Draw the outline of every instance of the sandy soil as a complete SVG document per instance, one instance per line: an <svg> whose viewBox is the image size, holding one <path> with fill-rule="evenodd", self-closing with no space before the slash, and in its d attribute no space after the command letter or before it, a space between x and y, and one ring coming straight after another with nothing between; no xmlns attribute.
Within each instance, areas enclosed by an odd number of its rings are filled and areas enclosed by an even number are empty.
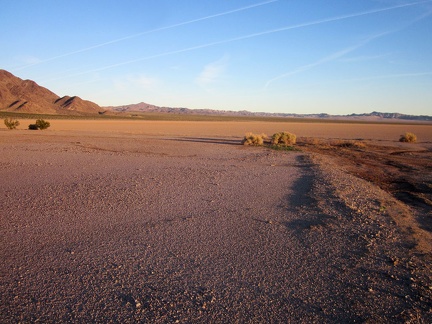
<svg viewBox="0 0 432 324"><path fill-rule="evenodd" d="M136 122L55 120L47 131L0 130L0 176L2 187L0 198L1 288L0 323L30 322L156 322L204 323L233 322L259 323L266 322L368 322L432 322L431 246L430 242L432 125L297 124L241 122ZM287 152L239 145L242 135L247 131L271 133L286 129L300 136L299 151ZM415 132L419 138L419 144L404 144L396 141L404 131ZM347 145L345 140L361 139L365 146ZM401 187L404 181L412 187Z"/></svg>
<svg viewBox="0 0 432 324"><path fill-rule="evenodd" d="M400 124L367 124L317 123L269 122L250 121L222 122L202 121L198 122L190 121L151 121L129 120L61 120L51 121L50 131L67 131L92 133L93 135L111 133L121 135L134 134L164 136L210 137L215 136L221 138L236 137L242 137L246 132L263 133L270 135L277 132L286 130L296 134L297 136L322 138L329 139L333 138L352 139L367 139L393 142L398 140L401 135L408 131L416 134L420 142L429 144L432 140L432 124L416 124L412 125ZM34 124L34 120L21 119L18 130L26 130L29 124Z"/></svg>

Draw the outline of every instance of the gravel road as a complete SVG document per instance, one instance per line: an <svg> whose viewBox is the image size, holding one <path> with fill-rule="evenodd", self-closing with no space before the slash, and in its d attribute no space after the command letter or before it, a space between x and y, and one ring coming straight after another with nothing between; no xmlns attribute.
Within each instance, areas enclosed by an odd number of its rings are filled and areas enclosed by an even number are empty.
<svg viewBox="0 0 432 324"><path fill-rule="evenodd" d="M384 206L396 206L391 198L375 187L343 172L324 158L301 152L284 152L238 145L239 139L226 139L125 135L86 136L65 132L30 135L26 131L3 132L0 143L1 287L0 322L144 323L277 323L406 322L418 320L431 321L431 285L423 270L428 266L412 252L412 244L399 229Z"/></svg>

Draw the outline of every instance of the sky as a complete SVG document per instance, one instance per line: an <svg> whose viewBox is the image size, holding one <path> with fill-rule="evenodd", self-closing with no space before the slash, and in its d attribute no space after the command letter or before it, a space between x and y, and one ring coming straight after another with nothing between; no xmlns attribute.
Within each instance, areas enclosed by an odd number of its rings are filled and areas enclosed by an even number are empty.
<svg viewBox="0 0 432 324"><path fill-rule="evenodd" d="M395 112L417 115L432 115L432 1L398 0L216 0L91 0L0 0L0 67L23 79L31 79L60 96L75 95L103 106L116 106L144 102L160 106L262 112L311 114L316 113L342 114L379 112Z"/></svg>

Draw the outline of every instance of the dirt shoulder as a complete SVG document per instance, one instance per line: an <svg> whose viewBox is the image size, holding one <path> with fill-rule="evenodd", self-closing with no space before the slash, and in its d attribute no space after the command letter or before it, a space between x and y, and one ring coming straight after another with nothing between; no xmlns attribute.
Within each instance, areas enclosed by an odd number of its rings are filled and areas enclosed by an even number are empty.
<svg viewBox="0 0 432 324"><path fill-rule="evenodd" d="M405 210L398 213L393 213L393 219L415 240L418 250L428 254L432 253L432 143L413 144L389 142L381 143L374 141L334 140L317 140L313 143L307 139L303 139L300 145L304 151L311 152L315 154L329 158L333 161L335 168L341 169L352 175L367 181L388 193L394 198L395 202L381 207L383 211L396 204L399 208Z"/></svg>
<svg viewBox="0 0 432 324"><path fill-rule="evenodd" d="M398 268L403 268L409 275L407 283L414 289L416 302L419 308L404 311L404 321L421 321L421 313L425 312L427 318L431 317L432 293L432 230L432 148L430 143L412 144L389 142L384 143L375 141L309 139L304 138L299 140L302 151L309 152L312 159L318 167L319 173L328 188L332 188L331 193L319 188L311 191L315 195L321 197L321 205L325 205L325 197L333 197L326 201L332 206L338 201L353 211L359 224L365 224L372 232L364 235L369 253L369 259L384 260ZM385 274L381 269L375 272Z"/></svg>

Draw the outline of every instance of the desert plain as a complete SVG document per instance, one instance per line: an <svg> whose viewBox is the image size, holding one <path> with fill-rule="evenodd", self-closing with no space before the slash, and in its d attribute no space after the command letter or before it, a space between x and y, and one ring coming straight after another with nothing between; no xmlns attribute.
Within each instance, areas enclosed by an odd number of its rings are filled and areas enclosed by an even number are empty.
<svg viewBox="0 0 432 324"><path fill-rule="evenodd" d="M0 129L0 194L1 286L0 323L6 323L295 323L430 323L432 319L432 202L432 124L325 123L305 122L227 121L59 120L51 120L51 128L41 131L26 130L32 120L22 120L17 130ZM272 134L279 131L296 133L298 142L293 151L240 145L245 132ZM419 139L416 144L398 142L399 136L407 131L415 133Z"/></svg>

